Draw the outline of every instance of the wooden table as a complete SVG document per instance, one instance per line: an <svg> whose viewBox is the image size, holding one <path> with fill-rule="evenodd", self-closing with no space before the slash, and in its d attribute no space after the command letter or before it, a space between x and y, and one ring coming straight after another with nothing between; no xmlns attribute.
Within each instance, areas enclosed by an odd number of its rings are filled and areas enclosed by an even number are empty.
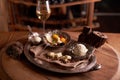
<svg viewBox="0 0 120 80"><path fill-rule="evenodd" d="M120 80L119 73L120 75L120 65L119 67L120 59L119 61L120 55L120 37L119 39L120 35L119 33L105 33L108 37L108 43L107 43L100 48L96 51L96 56L98 60L98 63L102 64L102 68L100 70L88 72L87 73L69 74L60 74L47 71L48 70L39 69L35 66L27 61L15 60L11 58L5 54L4 53L4 48L5 48L7 43L27 37L28 33L29 32L0 32L0 50L1 48L0 55L0 79L5 80L39 80ZM67 32L73 37L71 38L77 39L80 33L76 32ZM97 53L101 53L102 54L97 54Z"/></svg>

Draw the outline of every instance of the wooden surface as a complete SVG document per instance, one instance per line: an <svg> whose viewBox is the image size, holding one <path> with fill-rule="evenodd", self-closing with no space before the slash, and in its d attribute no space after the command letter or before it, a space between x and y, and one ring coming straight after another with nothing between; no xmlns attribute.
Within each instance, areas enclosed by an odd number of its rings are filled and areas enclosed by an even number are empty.
<svg viewBox="0 0 120 80"><path fill-rule="evenodd" d="M95 52L95 53L97 57L98 62L101 64L102 64L102 69L92 72L88 72L83 74L72 74L72 76L69 74L66 75L68 76L61 74L57 74L49 72L45 70L39 68L30 63L24 59L20 60L15 60L10 57L7 54L6 56L5 50L2 51L3 55L2 56L2 66L5 71L11 78L11 79L16 80L29 80L30 77L33 80L41 80L39 79L44 80L42 79L48 80L46 79L52 80L57 79L59 80L59 76L60 76L65 80L69 80L69 78L73 80L73 79L80 80L89 80L87 79L91 80L95 80L99 78L99 80L109 80L116 74L118 66L118 57L116 55L116 51L115 53L113 48L112 50L108 45L104 45L103 47L96 51Z"/></svg>
<svg viewBox="0 0 120 80"><path fill-rule="evenodd" d="M100 0L80 0L78 1L70 2L62 4L55 4L51 5L51 8L55 8L64 7L77 5L82 4L90 3L102 1ZM10 0L10 2L17 4L22 4L28 6L36 6L36 3L30 2L31 1L18 0Z"/></svg>
<svg viewBox="0 0 120 80"><path fill-rule="evenodd" d="M4 47L0 53L0 57L2 65L2 70L0 67L0 72L2 72L2 74L0 74L0 78L3 80L10 80L10 76L13 80L62 80L60 79L65 80L98 80L120 80L119 74L120 74L119 62L120 63L118 56L119 58L120 53L118 51L120 51L119 46L120 48L120 39L118 39L119 36L120 38L120 34L105 33L107 34L109 38L108 41L109 44L106 44L104 45L95 52L98 62L98 63L102 64L102 69L95 71L79 74L75 74L69 75L53 73L39 68L30 63L25 59L19 60L15 60L6 55L4 49L6 47L5 45L9 42L23 38L27 36L28 34L28 32L18 32L4 33L4 32L0 34L0 48ZM77 38L79 34L80 33L70 32L68 33L73 37L71 38L77 39ZM8 37L3 37L3 36L7 36ZM117 49L117 52L116 50L114 49ZM116 40L117 39L117 42Z"/></svg>
<svg viewBox="0 0 120 80"><path fill-rule="evenodd" d="M8 14L7 7L9 6L6 6L6 0L0 0L0 23L1 21L0 27L0 31L8 31Z"/></svg>

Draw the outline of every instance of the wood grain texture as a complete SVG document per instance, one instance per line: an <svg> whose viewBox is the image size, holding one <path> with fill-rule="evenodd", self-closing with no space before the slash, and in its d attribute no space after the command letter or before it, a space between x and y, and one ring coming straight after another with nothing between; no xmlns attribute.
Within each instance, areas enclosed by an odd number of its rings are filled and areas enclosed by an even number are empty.
<svg viewBox="0 0 120 80"><path fill-rule="evenodd" d="M6 54L5 51L5 47L2 51L3 55L2 53L2 66L6 73L14 80L31 80L29 79L34 80L39 80L39 79L43 80L47 80L49 78L51 80L57 79L59 80L60 77L62 77L62 79L67 80L74 80L72 79L81 80L89 80L87 79L92 80L97 80L95 79L104 80L109 80L116 74L118 66L118 59L116 53L116 52L107 45L102 46L100 49L99 49L95 51L95 55L97 56L98 64L99 62L102 66L102 68L100 70L89 72L78 74L66 74L68 75L58 74L59 73L55 74L55 73L44 70L35 66L28 61L24 59L20 60L17 60L13 59Z"/></svg>
<svg viewBox="0 0 120 80"><path fill-rule="evenodd" d="M115 75L117 75L119 69L119 63L120 63L118 58L118 54L119 54L113 47L108 44L106 44L104 45L100 48L95 51L95 54L97 58L98 64L99 62L102 66L102 69L95 71L79 74L60 74L47 71L43 69L37 67L30 63L29 62L29 61L25 59L23 60L15 60L11 58L5 54L5 49L4 47L0 53L2 53L1 60L2 58L2 66L4 70L8 75L10 77L14 80L62 80L60 79L65 80L93 80L118 80L119 76L117 76L117 79ZM28 34L24 33L19 34L17 32L16 34L14 33L10 33L14 35L13 36L10 40L11 41L19 39L23 34L26 35ZM70 34L72 38L77 39L79 33L75 33L69 32L69 34ZM118 45L117 42L116 44ZM110 41L109 39L108 41Z"/></svg>
<svg viewBox="0 0 120 80"><path fill-rule="evenodd" d="M56 4L51 5L51 8L56 8L63 7L76 5L89 3L98 2L102 0L81 0L79 1L71 2L62 4L58 4L54 5ZM28 1L29 2L25 1L17 0L18 1L12 0L9 1L16 4L23 4L27 6L36 6L36 4Z"/></svg>

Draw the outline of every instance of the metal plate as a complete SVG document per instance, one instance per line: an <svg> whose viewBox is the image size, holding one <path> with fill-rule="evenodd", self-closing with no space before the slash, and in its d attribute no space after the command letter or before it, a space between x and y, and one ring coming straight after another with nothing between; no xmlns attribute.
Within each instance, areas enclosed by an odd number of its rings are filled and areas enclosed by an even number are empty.
<svg viewBox="0 0 120 80"><path fill-rule="evenodd" d="M55 64L42 60L39 62L41 63L37 62L36 61L32 55L31 55L29 50L31 46L31 44L30 43L26 43L25 47L24 48L24 53L26 57L30 62L39 67L50 71L61 73L80 73L89 71L94 67L96 63L96 59L95 55L92 54L93 50L92 52L91 50L87 52L91 52L92 55L91 56L89 59L87 64L85 64L86 66L79 65L76 67L71 69L67 68L63 68L62 66L62 69L59 65Z"/></svg>

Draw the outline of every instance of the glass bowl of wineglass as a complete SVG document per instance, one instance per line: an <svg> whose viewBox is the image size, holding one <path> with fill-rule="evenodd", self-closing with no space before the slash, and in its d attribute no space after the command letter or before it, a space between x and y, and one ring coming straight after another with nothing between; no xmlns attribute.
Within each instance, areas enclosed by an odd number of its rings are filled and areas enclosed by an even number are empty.
<svg viewBox="0 0 120 80"><path fill-rule="evenodd" d="M42 21L43 25L43 32L45 32L45 21L50 17L51 11L50 7L49 0L37 0L36 13L36 14L39 20L40 19Z"/></svg>

